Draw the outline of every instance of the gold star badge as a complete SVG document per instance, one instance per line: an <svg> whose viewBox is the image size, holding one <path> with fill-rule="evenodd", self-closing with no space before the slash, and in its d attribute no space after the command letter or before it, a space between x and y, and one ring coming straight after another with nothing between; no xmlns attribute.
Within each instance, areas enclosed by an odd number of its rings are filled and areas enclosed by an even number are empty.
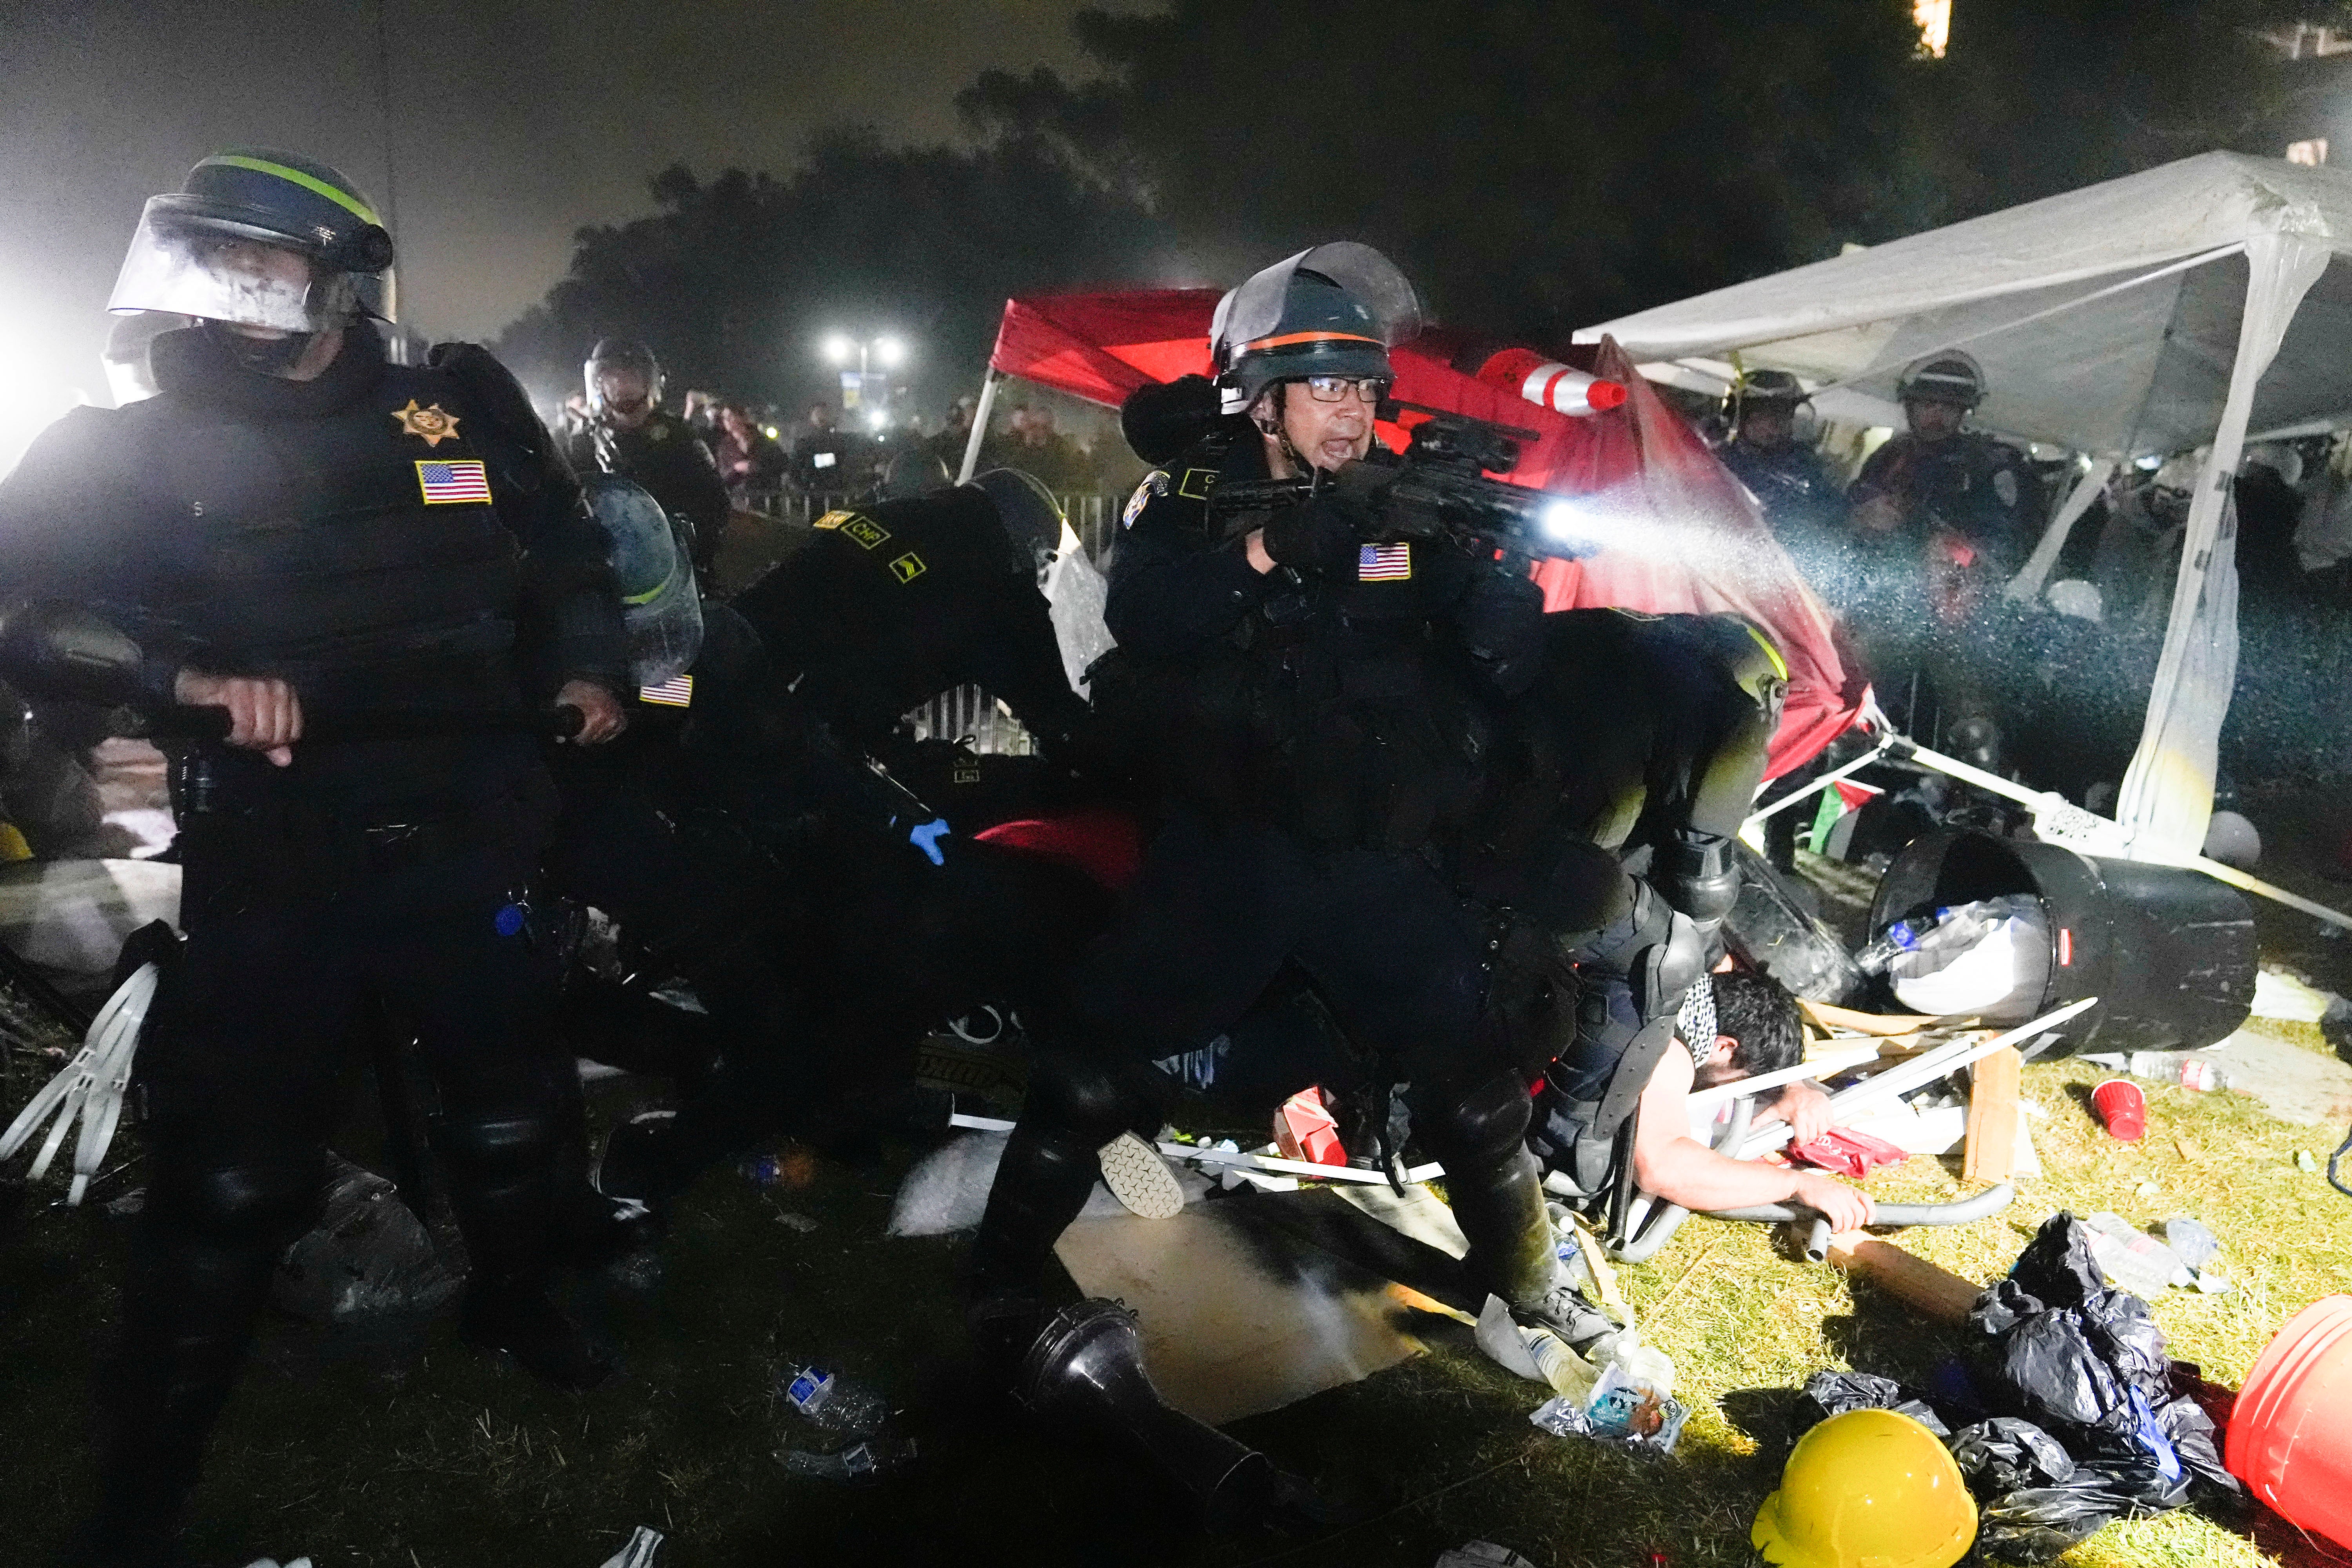
<svg viewBox="0 0 2352 1568"><path fill-rule="evenodd" d="M436 404L420 408L413 397L404 409L392 411L391 416L401 423L404 434L415 436L425 440L429 447L436 447L443 439L457 439L458 416L447 413Z"/></svg>

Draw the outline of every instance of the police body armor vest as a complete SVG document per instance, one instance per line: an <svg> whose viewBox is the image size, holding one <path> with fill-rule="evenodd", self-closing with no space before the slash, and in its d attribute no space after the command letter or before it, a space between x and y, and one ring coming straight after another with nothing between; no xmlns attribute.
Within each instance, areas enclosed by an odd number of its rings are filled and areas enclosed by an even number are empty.
<svg viewBox="0 0 2352 1568"><path fill-rule="evenodd" d="M1460 598L1472 562L1416 541L1391 564L1364 570L1356 580L1290 573L1237 624L1224 649L1145 683L1175 693L1164 731L1178 795L1213 810L1266 820L1318 843L1405 851L1452 833L1473 809L1490 721L1449 650L1433 633L1432 617ZM1212 441L1177 465L1215 463L1226 478L1264 479L1265 471L1254 446ZM1206 548L1263 525L1263 514L1215 518Z"/></svg>
<svg viewBox="0 0 2352 1568"><path fill-rule="evenodd" d="M144 478L158 505L186 522L171 575L184 595L168 610L173 633L197 645L201 667L287 678L315 710L385 705L512 706L520 700L513 666L520 552L490 500L493 486L514 482L490 433L453 377L436 370L386 365L374 389L320 418L260 419L165 395L138 407L152 427L141 435L153 460Z"/></svg>

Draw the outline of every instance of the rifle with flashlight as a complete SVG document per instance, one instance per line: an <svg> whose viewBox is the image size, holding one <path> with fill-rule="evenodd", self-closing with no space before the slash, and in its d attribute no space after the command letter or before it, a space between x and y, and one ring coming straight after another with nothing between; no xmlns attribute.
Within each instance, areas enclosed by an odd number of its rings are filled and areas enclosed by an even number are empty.
<svg viewBox="0 0 2352 1568"><path fill-rule="evenodd" d="M1398 465L1352 463L1334 476L1318 471L1303 479L1221 482L1209 493L1208 507L1213 528L1231 531L1235 520L1331 495L1356 503L1371 521L1366 542L1451 538L1475 552L1496 552L1508 558L1580 560L1598 552L1601 543L1571 500L1487 477L1513 470L1519 459L1521 441L1538 439L1538 434L1409 403L1385 405L1384 418L1399 409L1425 414Z"/></svg>

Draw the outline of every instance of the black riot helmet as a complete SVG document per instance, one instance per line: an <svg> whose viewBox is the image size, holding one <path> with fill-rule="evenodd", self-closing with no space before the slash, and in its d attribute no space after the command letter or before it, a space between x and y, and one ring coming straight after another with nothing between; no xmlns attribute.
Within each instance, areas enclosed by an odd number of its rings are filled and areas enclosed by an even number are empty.
<svg viewBox="0 0 2352 1568"><path fill-rule="evenodd" d="M643 380L646 389L645 410L658 405L663 389L663 376L658 362L649 347L632 340L607 336L595 343L583 365L583 389L591 415L601 417L614 412L632 414L638 412L637 407L614 404L602 385L606 374L631 373Z"/></svg>
<svg viewBox="0 0 2352 1568"><path fill-rule="evenodd" d="M965 487L979 490L992 503L1017 567L1023 571L1043 570L1059 550L1066 519L1057 500L1043 481L1023 470L1003 467L980 473Z"/></svg>
<svg viewBox="0 0 2352 1568"><path fill-rule="evenodd" d="M231 148L210 155L192 169L181 191L152 197L146 204L108 307L112 312L157 311L292 334L295 346L361 312L394 320L394 242L372 206L352 183L329 165L291 153L259 148ZM309 263L307 279L292 280L255 268L249 249L254 244L293 254Z"/></svg>
<svg viewBox="0 0 2352 1568"><path fill-rule="evenodd" d="M926 448L909 447L895 454L883 469L879 488L882 500L911 499L953 488L954 480L942 459Z"/></svg>
<svg viewBox="0 0 2352 1568"><path fill-rule="evenodd" d="M606 558L614 572L629 644L633 679L641 687L660 686L689 668L699 653L704 629L696 578L679 526L643 488L625 479L601 474L589 477L583 487L591 513L605 535Z"/></svg>
<svg viewBox="0 0 2352 1568"><path fill-rule="evenodd" d="M1213 318L1210 344L1223 414L1245 412L1268 385L1322 375L1387 380L1393 377L1387 349L1419 330L1421 316L1417 296L1400 270L1376 249L1343 240L1311 247L1253 276L1222 299Z"/></svg>

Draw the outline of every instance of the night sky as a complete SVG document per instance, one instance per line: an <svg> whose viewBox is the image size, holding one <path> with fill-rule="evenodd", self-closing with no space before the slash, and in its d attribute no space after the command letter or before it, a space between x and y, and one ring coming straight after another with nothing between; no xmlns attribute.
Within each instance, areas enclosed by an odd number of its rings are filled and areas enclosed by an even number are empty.
<svg viewBox="0 0 2352 1568"><path fill-rule="evenodd" d="M1081 77L1087 69L1066 28L1086 0L811 0L762 4L756 0L386 0L393 99L388 178L374 4L244 0L41 5L0 0L0 354L24 374L75 382L103 400L95 356L107 325L101 310L143 199L177 186L195 159L217 146L243 142L305 152L342 168L396 222L404 316L436 338L491 336L564 271L574 229L647 213L646 179L674 160L707 175L730 164L784 173L816 128L863 122L894 141L933 142L959 136L953 95L982 69L1045 64ZM1109 10L1150 10L1150 0L1108 0Z"/></svg>

